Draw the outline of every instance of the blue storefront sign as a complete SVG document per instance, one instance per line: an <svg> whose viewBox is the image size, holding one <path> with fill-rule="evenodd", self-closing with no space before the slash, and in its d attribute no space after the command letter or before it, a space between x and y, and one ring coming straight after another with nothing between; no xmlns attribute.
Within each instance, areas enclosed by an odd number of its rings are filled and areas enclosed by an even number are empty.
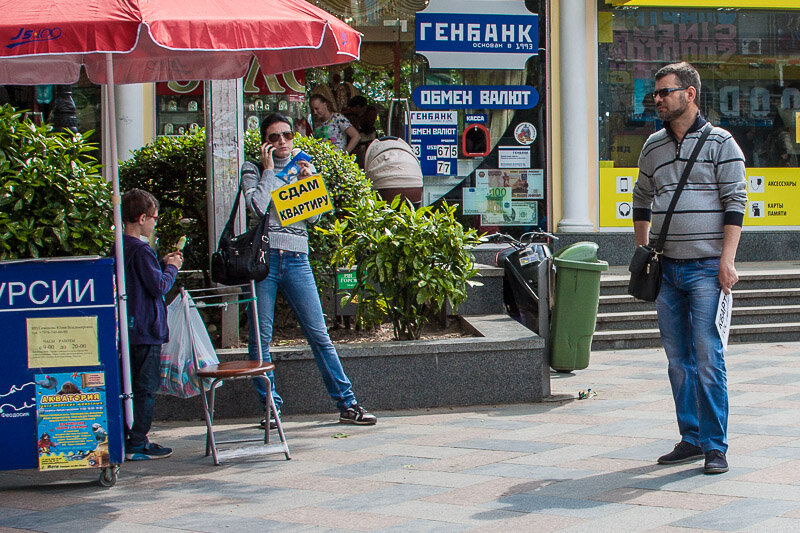
<svg viewBox="0 0 800 533"><path fill-rule="evenodd" d="M456 175L458 159L458 130L457 125L458 113L454 111L431 112L421 111L411 111L410 116L411 135L410 144L420 161L423 175L429 176L433 175L448 176Z"/></svg>
<svg viewBox="0 0 800 533"><path fill-rule="evenodd" d="M428 110L468 109L529 109L535 107L539 100L539 95L535 88L527 85L511 86L462 86L425 85L416 88L412 94L412 99L418 108Z"/></svg>
<svg viewBox="0 0 800 533"><path fill-rule="evenodd" d="M416 14L416 51L427 58L432 68L501 69L524 69L527 59L539 52L538 15L529 12L520 0L498 0L490 2L465 2L461 0L431 0L426 9Z"/></svg>
<svg viewBox="0 0 800 533"><path fill-rule="evenodd" d="M473 113L465 113L464 120L465 124L484 124L488 122L488 115L480 113L477 114Z"/></svg>

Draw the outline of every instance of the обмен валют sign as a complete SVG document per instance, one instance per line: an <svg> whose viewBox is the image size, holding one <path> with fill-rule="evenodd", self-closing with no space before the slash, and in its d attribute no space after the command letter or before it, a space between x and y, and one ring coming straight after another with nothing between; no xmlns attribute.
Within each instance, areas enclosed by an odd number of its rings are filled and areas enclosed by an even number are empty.
<svg viewBox="0 0 800 533"><path fill-rule="evenodd" d="M538 15L527 11L524 2L517 0L431 0L427 8L416 13L416 52L427 57L431 68L496 69L524 69L528 58L539 53Z"/></svg>
<svg viewBox="0 0 800 533"><path fill-rule="evenodd" d="M535 88L527 85L511 86L422 85L413 90L412 95L413 102L419 109L428 110L469 109L529 109L535 107L539 100L539 95Z"/></svg>

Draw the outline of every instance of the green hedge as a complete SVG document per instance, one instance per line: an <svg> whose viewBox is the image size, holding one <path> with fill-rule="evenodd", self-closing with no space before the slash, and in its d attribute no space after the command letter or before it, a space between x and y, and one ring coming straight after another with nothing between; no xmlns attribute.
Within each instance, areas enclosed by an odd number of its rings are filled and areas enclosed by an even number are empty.
<svg viewBox="0 0 800 533"><path fill-rule="evenodd" d="M87 140L92 133L55 132L50 124L36 125L9 105L0 106L0 260L26 258L91 255L107 255L112 252L113 237L111 187L101 176L101 166L94 155L98 147Z"/></svg>

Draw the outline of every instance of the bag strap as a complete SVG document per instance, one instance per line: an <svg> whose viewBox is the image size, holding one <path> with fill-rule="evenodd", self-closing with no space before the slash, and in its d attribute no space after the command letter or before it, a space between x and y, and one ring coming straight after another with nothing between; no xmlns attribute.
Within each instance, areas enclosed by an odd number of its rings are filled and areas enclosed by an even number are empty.
<svg viewBox="0 0 800 533"><path fill-rule="evenodd" d="M232 238L233 234L233 229L235 221L238 211L240 200L240 196L242 193L242 186L240 181L239 187L234 201L231 213L227 222L220 236L220 242L224 241L223 240Z"/></svg>
<svg viewBox="0 0 800 533"><path fill-rule="evenodd" d="M704 143L710 134L712 127L709 122L704 128L685 166L679 182L676 188L665 216L657 242L656 241L655 251L660 254L663 250L668 230L674 210L694 164Z"/></svg>

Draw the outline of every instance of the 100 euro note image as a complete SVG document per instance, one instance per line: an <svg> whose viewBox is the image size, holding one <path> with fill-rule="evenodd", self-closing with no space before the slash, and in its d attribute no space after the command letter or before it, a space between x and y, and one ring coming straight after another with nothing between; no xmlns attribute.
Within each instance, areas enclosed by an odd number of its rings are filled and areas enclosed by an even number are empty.
<svg viewBox="0 0 800 533"><path fill-rule="evenodd" d="M465 187L463 190L463 198L462 209L464 215L483 215L487 214L496 215L510 215L512 210L511 193L511 187Z"/></svg>

